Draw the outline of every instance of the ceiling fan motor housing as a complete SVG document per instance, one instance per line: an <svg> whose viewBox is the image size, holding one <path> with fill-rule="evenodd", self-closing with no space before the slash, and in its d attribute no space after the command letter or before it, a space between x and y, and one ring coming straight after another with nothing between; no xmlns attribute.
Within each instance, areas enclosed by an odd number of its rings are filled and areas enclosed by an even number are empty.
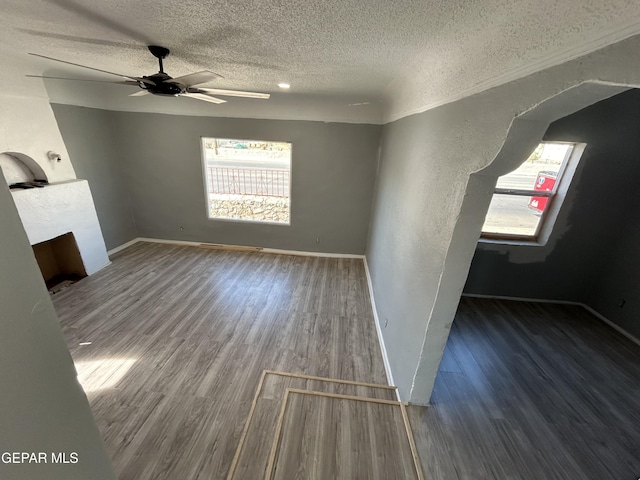
<svg viewBox="0 0 640 480"><path fill-rule="evenodd" d="M140 86L155 95L170 96L176 96L183 92L183 88L177 84L165 81L173 78L164 72L160 72L150 76L144 76L143 78L153 81L155 86L145 83L141 83Z"/></svg>

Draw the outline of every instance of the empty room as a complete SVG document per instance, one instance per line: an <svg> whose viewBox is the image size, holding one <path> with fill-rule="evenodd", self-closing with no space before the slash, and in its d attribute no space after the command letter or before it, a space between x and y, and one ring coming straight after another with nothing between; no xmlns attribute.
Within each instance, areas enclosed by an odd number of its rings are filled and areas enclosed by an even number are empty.
<svg viewBox="0 0 640 480"><path fill-rule="evenodd" d="M423 1L159 1L8 0L2 4L0 127L0 480L194 480L198 479L635 480L640 474L640 142L640 6L624 1L488 1L470 4Z"/></svg>

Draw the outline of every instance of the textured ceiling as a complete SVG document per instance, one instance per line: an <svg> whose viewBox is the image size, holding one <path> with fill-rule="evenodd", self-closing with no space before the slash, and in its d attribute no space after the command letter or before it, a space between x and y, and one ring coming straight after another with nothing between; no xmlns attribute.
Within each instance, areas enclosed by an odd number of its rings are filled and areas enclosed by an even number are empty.
<svg viewBox="0 0 640 480"><path fill-rule="evenodd" d="M226 77L214 84L219 87L274 92L279 81L292 83L291 94L329 95L365 99L404 96L404 105L418 102L415 108L452 98L539 66L544 68L546 59L559 61L640 32L640 2L622 0L488 0L474 2L459 0L297 0L233 0L213 1L103 0L99 1L61 0L2 0L0 24L0 55L8 56L24 68L24 73L60 74L85 78L111 78L103 75L26 56L26 52L34 52L129 75L152 74L158 69L155 59L144 48L148 43L170 47L172 54L165 62L165 70L174 76L208 68Z"/></svg>

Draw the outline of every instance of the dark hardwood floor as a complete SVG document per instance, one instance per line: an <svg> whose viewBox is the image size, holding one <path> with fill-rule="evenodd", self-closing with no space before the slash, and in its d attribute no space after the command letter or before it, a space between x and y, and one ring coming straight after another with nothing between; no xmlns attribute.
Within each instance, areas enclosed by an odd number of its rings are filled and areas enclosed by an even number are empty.
<svg viewBox="0 0 640 480"><path fill-rule="evenodd" d="M363 264L360 260L319 258L213 250L141 242L116 255L113 264L52 297L72 354L108 450L121 480L158 480L225 479L262 371L268 369L380 384L387 383L370 307ZM408 410L426 480L636 480L640 474L640 348L579 307L462 298L436 383L432 407L409 406Z"/></svg>
<svg viewBox="0 0 640 480"><path fill-rule="evenodd" d="M408 407L426 478L448 480L554 480L637 480L640 476L640 347L594 317L581 307L463 298L452 329L429 408Z"/></svg>

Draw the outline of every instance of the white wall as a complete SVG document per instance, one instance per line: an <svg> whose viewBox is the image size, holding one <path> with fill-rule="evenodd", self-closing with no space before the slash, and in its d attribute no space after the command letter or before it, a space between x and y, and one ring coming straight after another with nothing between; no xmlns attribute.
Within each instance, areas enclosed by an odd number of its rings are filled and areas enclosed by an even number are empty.
<svg viewBox="0 0 640 480"><path fill-rule="evenodd" d="M27 155L37 162L43 169L51 183L77 178L51 108L46 99L8 96L0 96L0 153L9 152L17 152ZM61 155L62 162L51 161L47 156L47 151L53 151Z"/></svg>
<svg viewBox="0 0 640 480"><path fill-rule="evenodd" d="M62 335L55 312L4 178L0 172L0 292L0 452L44 452L50 457L51 452L77 453L79 461L75 464L62 465L44 464L7 464L0 462L0 478L4 480L107 480L115 477L84 393L76 378L76 371Z"/></svg>
<svg viewBox="0 0 640 480"><path fill-rule="evenodd" d="M75 235L87 273L94 273L109 263L103 238L96 214L93 199L87 182L67 183L76 179L76 174L50 105L47 100L36 97L0 96L0 153L6 152L17 153L34 161L41 167L51 184L62 183L58 186L53 185L40 189L15 191L14 195L19 207L19 212L32 244L47 240L71 231ZM60 162L50 159L47 154L50 150L62 156Z"/></svg>
<svg viewBox="0 0 640 480"><path fill-rule="evenodd" d="M73 232L87 274L91 275L107 265L109 261L89 186L87 180L73 180L54 184L43 188L11 191L13 198L29 240L32 245L63 235L68 232Z"/></svg>

